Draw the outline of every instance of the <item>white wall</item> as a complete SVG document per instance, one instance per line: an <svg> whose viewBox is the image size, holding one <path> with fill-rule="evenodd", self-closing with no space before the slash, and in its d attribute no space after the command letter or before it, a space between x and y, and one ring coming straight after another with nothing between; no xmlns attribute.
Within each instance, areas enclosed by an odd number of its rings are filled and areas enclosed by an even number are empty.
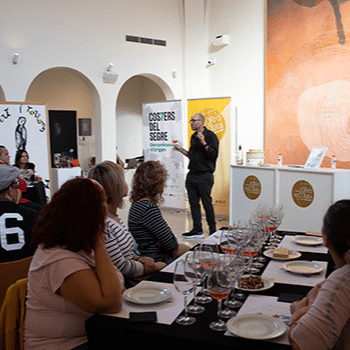
<svg viewBox="0 0 350 350"><path fill-rule="evenodd" d="M209 59L216 59L217 64L208 68L210 72L210 92L212 97L230 96L232 100L232 118L237 107L238 123L237 133L238 137L237 144L242 144L244 153L250 149L264 149L264 77L265 67L264 63L265 45L265 0L246 0L242 1L222 0L212 0L210 10L210 29L209 42L213 43L217 35L228 34L230 38L230 44L217 51L212 50L209 55ZM234 138L236 131L232 122L232 147L236 146Z"/></svg>
<svg viewBox="0 0 350 350"><path fill-rule="evenodd" d="M166 96L172 95L176 99L227 96L232 96L232 105L238 107L239 118L238 137L244 148L263 148L263 90L264 0L100 0L2 0L0 18L0 84L7 101L24 101L30 83L42 72L53 67L67 67L79 72L90 81L96 92L92 99L99 101L96 115L96 151L97 161L104 159L115 160L115 145L125 142L115 138L123 133L116 133L116 108L118 94L124 83L134 75L156 76L170 92ZM126 34L167 40L166 47L125 42ZM210 43L215 36L224 33L230 34L231 44L219 52L209 53ZM120 75L116 84L103 84L102 74L110 62L114 63L113 70ZM208 57L217 57L217 66L206 68ZM11 64L14 52L20 53L18 65ZM171 74L176 70L177 78Z"/></svg>

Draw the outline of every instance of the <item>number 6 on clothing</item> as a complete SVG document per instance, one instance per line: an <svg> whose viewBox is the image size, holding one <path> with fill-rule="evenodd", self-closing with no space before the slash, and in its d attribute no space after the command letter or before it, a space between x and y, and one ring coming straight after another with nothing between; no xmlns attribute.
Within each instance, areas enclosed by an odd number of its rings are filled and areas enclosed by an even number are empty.
<svg viewBox="0 0 350 350"><path fill-rule="evenodd" d="M23 221L23 217L20 214L16 213L4 213L0 218L0 233L1 239L0 243L3 248L4 249L8 251L21 249L25 244L25 239L24 232L21 228L17 227L6 228L6 219L16 219L19 221ZM17 234L18 238L18 243L9 244L8 242L7 235L11 235L9 234Z"/></svg>

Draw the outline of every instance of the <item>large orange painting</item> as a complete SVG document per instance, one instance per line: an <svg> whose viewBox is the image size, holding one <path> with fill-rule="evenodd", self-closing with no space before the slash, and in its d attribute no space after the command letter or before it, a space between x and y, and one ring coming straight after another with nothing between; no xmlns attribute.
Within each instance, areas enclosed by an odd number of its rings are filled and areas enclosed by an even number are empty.
<svg viewBox="0 0 350 350"><path fill-rule="evenodd" d="M266 124L265 143L266 163L277 163L278 152L282 154L284 164L304 164L313 146L327 146L328 151L321 166L330 168L330 157L335 154L338 168L350 168L350 0L267 0L266 85Z"/></svg>

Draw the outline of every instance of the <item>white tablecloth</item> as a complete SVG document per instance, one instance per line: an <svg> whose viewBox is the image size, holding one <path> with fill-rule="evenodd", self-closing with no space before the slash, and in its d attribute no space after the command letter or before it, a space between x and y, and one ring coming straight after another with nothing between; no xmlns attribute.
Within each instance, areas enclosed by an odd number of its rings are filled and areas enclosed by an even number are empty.
<svg viewBox="0 0 350 350"><path fill-rule="evenodd" d="M267 296L261 295L249 295L247 299L239 311L237 316L249 314L262 314L270 316L279 317L289 328L290 316L291 318L290 307L291 303L281 302L277 301L278 297ZM277 338L269 340L270 341L283 344L290 344L288 338L287 334L288 328L287 331L281 336ZM235 336L230 331L226 331L225 335L230 336Z"/></svg>
<svg viewBox="0 0 350 350"><path fill-rule="evenodd" d="M291 250L295 250L301 252L323 253L325 254L329 251L328 250L323 244L315 246L305 245L298 244L293 241L293 237L295 237L296 236L289 235L285 235L282 240L279 244L279 247L287 248Z"/></svg>
<svg viewBox="0 0 350 350"><path fill-rule="evenodd" d="M184 295L177 292L173 284L156 282L150 281L142 281L137 285L138 287L155 285L160 286L167 289L171 292L172 296L170 300L160 303L156 304L146 305L135 304L127 301L123 299L123 304L122 309L119 313L108 314L108 316L111 316L123 318L129 318L129 312L136 312L157 311L157 323L166 324L170 325L177 317L182 311L184 307ZM187 302L189 303L193 297L193 293L187 296Z"/></svg>
<svg viewBox="0 0 350 350"><path fill-rule="evenodd" d="M322 272L316 274L312 274L307 276L300 274L292 273L288 271L283 268L283 264L286 261L275 260L271 260L268 264L261 277L272 279L275 283L292 284L308 286L314 286L325 279L327 267L328 263L321 261L314 261L318 264L323 266L324 268Z"/></svg>

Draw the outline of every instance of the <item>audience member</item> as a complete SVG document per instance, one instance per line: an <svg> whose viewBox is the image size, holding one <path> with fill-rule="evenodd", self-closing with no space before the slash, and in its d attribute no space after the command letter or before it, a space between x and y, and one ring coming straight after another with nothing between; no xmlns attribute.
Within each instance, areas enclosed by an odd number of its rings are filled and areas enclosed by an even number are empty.
<svg viewBox="0 0 350 350"><path fill-rule="evenodd" d="M0 145L0 164L5 164L10 165L10 156L9 152L4 145Z"/></svg>
<svg viewBox="0 0 350 350"><path fill-rule="evenodd" d="M0 243L0 263L18 260L34 255L34 250L31 244L32 232L31 232L39 213L39 209L25 207L21 204L17 204L18 198L18 193L16 188L20 171L18 168L4 164L0 166L0 234L1 238Z"/></svg>
<svg viewBox="0 0 350 350"><path fill-rule="evenodd" d="M350 349L350 236L349 232L350 224L350 200L341 200L332 205L328 210L324 218L322 232L324 242L330 253L337 269L325 280L310 290L306 297L300 301L294 302L291 306L292 319L291 326L289 333L290 342L294 350Z"/></svg>
<svg viewBox="0 0 350 350"><path fill-rule="evenodd" d="M132 202L128 218L128 223L129 229L136 241L141 255L152 257L156 262L160 261L167 262L181 255L188 250L188 246L183 244L178 244L177 240L172 231L162 216L159 206L163 201L162 195L168 174L164 166L159 161L148 161L140 164L136 170L133 178L132 189L130 200Z"/></svg>
<svg viewBox="0 0 350 350"><path fill-rule="evenodd" d="M132 236L127 230L125 225L117 212L118 208L122 208L124 203L122 198L128 195L128 186L125 180L123 167L111 161L105 161L90 169L88 177L98 181L103 187L107 195L107 207L108 205L105 233L105 244L108 251L114 264L123 274L126 279L130 279L150 274L163 268L165 264L161 262L155 263L153 259L148 257L142 257L134 253L134 241Z"/></svg>
<svg viewBox="0 0 350 350"><path fill-rule="evenodd" d="M21 171L21 178L25 179L27 181L36 181L37 179L35 175L35 164L29 162L29 156L27 151L23 150L20 150L16 152L16 153L14 166L18 167Z"/></svg>
<svg viewBox="0 0 350 350"><path fill-rule="evenodd" d="M87 338L84 326L86 319L96 312L111 313L120 311L122 304L123 276L114 266L106 249L103 236L107 207L105 194L101 185L92 179L76 178L66 182L54 195L51 200L42 210L33 231L33 245L37 248L30 267L28 277L28 292L26 304L25 335L25 349L68 349L81 348L88 349Z"/></svg>
<svg viewBox="0 0 350 350"><path fill-rule="evenodd" d="M17 181L17 183L16 187L18 196L17 203L26 203L30 202L30 201L24 198L23 199L22 193L27 191L27 184L25 180L24 180L20 177L18 177L19 181ZM2 145L0 145L0 165L10 165L10 155L8 150ZM41 205L40 208L34 208L37 210L41 209Z"/></svg>

